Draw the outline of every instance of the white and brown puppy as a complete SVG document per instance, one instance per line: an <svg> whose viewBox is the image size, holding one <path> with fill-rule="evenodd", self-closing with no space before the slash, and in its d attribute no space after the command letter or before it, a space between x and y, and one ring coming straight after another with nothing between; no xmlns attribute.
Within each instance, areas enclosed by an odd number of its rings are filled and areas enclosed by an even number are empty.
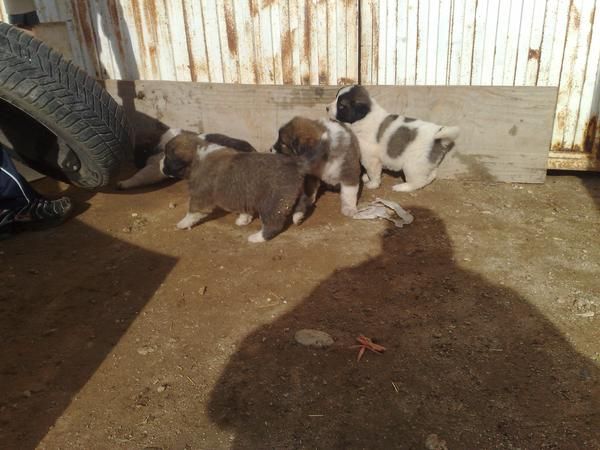
<svg viewBox="0 0 600 450"><path fill-rule="evenodd" d="M239 222L243 217L250 221L256 213L262 221L262 230L248 237L249 242L263 242L274 237L283 230L292 213L297 212L300 205L298 201L303 191L304 178L309 170L309 164L303 159L270 153L242 152L224 145L212 143L200 136L188 136L180 135L173 139L166 145L164 158L161 163L161 170L166 176L188 179L189 183L190 198L188 214L176 225L181 229L191 228L217 208L227 211L240 213Z"/></svg>
<svg viewBox="0 0 600 450"><path fill-rule="evenodd" d="M301 200L307 202L309 206L314 203L319 185L318 179L331 186L340 186L341 196L341 213L350 217L355 215L360 181L360 153L357 139L349 128L343 124L329 119L314 120L302 117L295 117L280 128L277 142L273 145L273 149L278 153L297 156L314 160L316 153L323 153L322 158L316 158L319 163L311 165L310 174L305 183L305 194ZM295 223L304 218L299 214L294 216Z"/></svg>
<svg viewBox="0 0 600 450"><path fill-rule="evenodd" d="M117 188L123 190L141 187L161 182L169 177L162 172L160 168L160 164L164 157L166 144L179 135L197 136L197 133L181 129L169 128L160 137L159 141L154 148L153 154L146 160L145 166L128 179L121 181L117 183ZM230 147L242 152L254 152L256 151L248 142L223 135L215 133L212 133L203 135L205 140L214 143Z"/></svg>
<svg viewBox="0 0 600 450"><path fill-rule="evenodd" d="M441 126L433 123L389 113L372 98L364 87L356 85L345 87L339 90L335 100L327 108L330 117L349 124L356 135L360 144L361 162L367 173L363 179L367 188L374 189L380 186L382 168L404 172L406 182L393 185L393 191L409 192L422 188L433 181L437 174L437 169L446 154L453 148L460 131L456 126Z"/></svg>

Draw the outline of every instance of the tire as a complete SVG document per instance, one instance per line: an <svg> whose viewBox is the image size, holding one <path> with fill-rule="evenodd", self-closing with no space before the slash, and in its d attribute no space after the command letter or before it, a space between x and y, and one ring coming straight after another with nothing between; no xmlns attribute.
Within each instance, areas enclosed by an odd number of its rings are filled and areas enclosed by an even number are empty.
<svg viewBox="0 0 600 450"><path fill-rule="evenodd" d="M35 169L55 178L65 179L78 186L90 189L102 187L108 184L124 158L132 154L133 142L133 133L122 109L100 84L60 54L33 37L6 23L0 23L0 124L14 151Z"/></svg>

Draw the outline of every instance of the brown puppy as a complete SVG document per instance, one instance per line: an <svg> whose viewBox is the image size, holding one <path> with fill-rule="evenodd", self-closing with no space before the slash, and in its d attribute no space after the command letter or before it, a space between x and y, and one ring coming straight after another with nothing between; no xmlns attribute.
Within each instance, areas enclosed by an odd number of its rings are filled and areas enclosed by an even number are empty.
<svg viewBox="0 0 600 450"><path fill-rule="evenodd" d="M248 237L249 242L263 242L274 237L282 231L293 212L304 212L298 200L303 190L304 177L311 169L311 160L266 153L243 153L229 147L209 142L201 136L178 136L166 145L164 158L161 162L161 170L166 176L189 179L190 200L188 213L176 226L181 229L189 229L218 207L226 211L242 213L238 220L245 216L251 219L257 213L261 219L263 227L261 231Z"/></svg>
<svg viewBox="0 0 600 450"><path fill-rule="evenodd" d="M305 194L301 200L309 206L314 203L320 180L329 185L334 186L341 185L341 213L347 216L353 216L356 212L356 208L360 179L360 151L356 137L345 125L329 119L313 120L302 117L296 117L280 128L277 142L273 146L274 152L311 159L315 161L311 166L311 177L307 177L305 188ZM294 215L294 223L300 222L304 216L299 213ZM314 155L318 152L323 153L323 157L314 160Z"/></svg>
<svg viewBox="0 0 600 450"><path fill-rule="evenodd" d="M160 137L159 141L154 148L153 154L146 160L145 166L128 179L121 181L117 183L117 188L122 190L131 189L157 183L168 178L160 169L160 162L163 158L166 144L178 136L197 136L196 133L186 130L169 128ZM248 142L219 134L213 133L203 135L205 140L215 143L233 148L239 151L248 152L254 152L256 151Z"/></svg>

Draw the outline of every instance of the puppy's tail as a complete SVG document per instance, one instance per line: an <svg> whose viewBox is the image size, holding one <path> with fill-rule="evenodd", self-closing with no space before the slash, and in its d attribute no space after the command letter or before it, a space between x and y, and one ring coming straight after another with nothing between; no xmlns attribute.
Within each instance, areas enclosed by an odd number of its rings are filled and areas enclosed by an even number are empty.
<svg viewBox="0 0 600 450"><path fill-rule="evenodd" d="M460 128L456 126L443 126L438 130L434 136L434 139L440 139L445 147L447 147L457 139L460 133Z"/></svg>
<svg viewBox="0 0 600 450"><path fill-rule="evenodd" d="M199 136L205 140L205 141L216 144L231 148L241 152L255 152L257 151L251 144L246 141L230 137L222 134L216 133L209 133L205 134Z"/></svg>

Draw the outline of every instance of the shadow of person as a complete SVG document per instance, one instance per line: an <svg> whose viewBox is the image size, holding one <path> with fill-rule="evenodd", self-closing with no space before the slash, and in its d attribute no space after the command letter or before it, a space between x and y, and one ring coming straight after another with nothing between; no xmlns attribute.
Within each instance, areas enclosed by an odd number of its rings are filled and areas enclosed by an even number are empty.
<svg viewBox="0 0 600 450"><path fill-rule="evenodd" d="M235 434L233 448L423 448L429 435L429 448L436 448L434 433L451 448L600 448L599 370L592 362L581 356L537 309L513 290L492 283L478 274L459 267L453 260L453 249L443 222L429 210L413 210L417 219L410 228L385 230L380 255L360 265L338 271L317 287L297 308L246 337L226 366L211 394L207 413L218 426ZM324 330L332 335L336 343L325 349L305 348L294 341L294 332L306 328ZM360 333L373 338L388 349L382 356L367 352L357 363L357 350L349 348Z"/></svg>
<svg viewBox="0 0 600 450"><path fill-rule="evenodd" d="M2 269L2 286L0 293L0 449L28 449L36 446L107 357L174 266L176 258L136 246L100 232L73 219L52 230L23 234L2 242L0 265Z"/></svg>

